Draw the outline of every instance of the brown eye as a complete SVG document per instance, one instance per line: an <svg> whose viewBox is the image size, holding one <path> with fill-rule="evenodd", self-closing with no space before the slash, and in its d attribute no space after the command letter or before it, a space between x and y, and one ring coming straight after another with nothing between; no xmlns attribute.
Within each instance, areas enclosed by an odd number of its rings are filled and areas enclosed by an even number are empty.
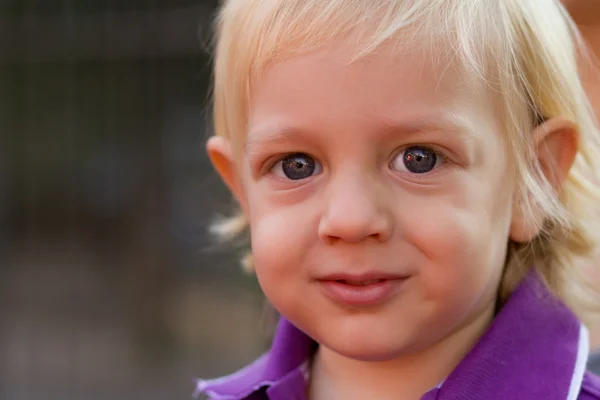
<svg viewBox="0 0 600 400"><path fill-rule="evenodd" d="M414 174L423 174L431 171L443 163L443 158L438 155L435 151L426 147L414 146L406 148L403 152L399 153L394 160L390 163L390 167L394 170L399 171L407 171Z"/></svg>
<svg viewBox="0 0 600 400"><path fill-rule="evenodd" d="M292 154L284 158L273 167L273 173L278 176L293 180L299 180L306 179L321 172L321 167L319 163L315 161L315 159L305 154L299 153Z"/></svg>

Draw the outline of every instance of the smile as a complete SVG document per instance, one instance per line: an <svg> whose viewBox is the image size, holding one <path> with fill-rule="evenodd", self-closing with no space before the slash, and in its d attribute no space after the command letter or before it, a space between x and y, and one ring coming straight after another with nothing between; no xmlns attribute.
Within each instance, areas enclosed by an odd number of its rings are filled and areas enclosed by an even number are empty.
<svg viewBox="0 0 600 400"><path fill-rule="evenodd" d="M385 281L385 279L373 279L375 280L359 281L341 280L337 280L337 282L347 284L349 285L362 286L370 285L378 283Z"/></svg>
<svg viewBox="0 0 600 400"><path fill-rule="evenodd" d="M376 277L362 276L340 276L332 275L318 281L326 296L336 303L348 306L359 307L373 306L383 304L400 291L408 277L397 275L385 275L379 274L383 276Z"/></svg>

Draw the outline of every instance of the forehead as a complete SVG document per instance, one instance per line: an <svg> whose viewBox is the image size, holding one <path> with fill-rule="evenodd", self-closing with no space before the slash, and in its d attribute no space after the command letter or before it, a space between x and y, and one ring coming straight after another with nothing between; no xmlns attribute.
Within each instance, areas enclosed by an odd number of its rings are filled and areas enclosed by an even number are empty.
<svg viewBox="0 0 600 400"><path fill-rule="evenodd" d="M390 44L380 47L376 52L356 61L352 61L356 51L349 41L340 41L330 46L308 53L291 57L272 63L259 75L251 78L248 126L248 136L282 126L301 124L324 128L333 124L344 124L363 125L369 130L373 124L385 125L398 122L408 124L413 121L439 119L443 122L455 118L463 121L473 119L483 120L495 118L494 105L495 97L483 84L468 76L458 62L452 61L444 50L436 54L430 50L411 48L401 48Z"/></svg>

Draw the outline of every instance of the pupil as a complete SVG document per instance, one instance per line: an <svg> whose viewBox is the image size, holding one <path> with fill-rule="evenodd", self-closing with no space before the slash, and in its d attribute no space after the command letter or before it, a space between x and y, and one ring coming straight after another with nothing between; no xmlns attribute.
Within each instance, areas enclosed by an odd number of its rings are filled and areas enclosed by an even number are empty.
<svg viewBox="0 0 600 400"><path fill-rule="evenodd" d="M404 156L404 163L406 167L410 172L415 173L425 173L431 171L435 167L437 160L437 155L432 151L425 148L413 147L407 149Z"/></svg>
<svg viewBox="0 0 600 400"><path fill-rule="evenodd" d="M294 180L304 179L310 177L314 173L315 167L315 161L310 157L306 155L302 154L294 154L283 159L282 163L282 167L283 171L287 178Z"/></svg>

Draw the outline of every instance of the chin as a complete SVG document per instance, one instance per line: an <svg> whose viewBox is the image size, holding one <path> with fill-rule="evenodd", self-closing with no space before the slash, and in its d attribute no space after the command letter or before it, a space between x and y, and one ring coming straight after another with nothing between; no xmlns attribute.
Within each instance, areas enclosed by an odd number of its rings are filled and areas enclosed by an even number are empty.
<svg viewBox="0 0 600 400"><path fill-rule="evenodd" d="M377 343L371 340L366 343L359 340L342 343L338 343L334 340L326 342L320 342L325 346L336 353L345 357L359 361L372 362L381 362L393 360L408 354L410 354L409 347L411 346L405 346L399 343L390 343L382 345L381 341Z"/></svg>

